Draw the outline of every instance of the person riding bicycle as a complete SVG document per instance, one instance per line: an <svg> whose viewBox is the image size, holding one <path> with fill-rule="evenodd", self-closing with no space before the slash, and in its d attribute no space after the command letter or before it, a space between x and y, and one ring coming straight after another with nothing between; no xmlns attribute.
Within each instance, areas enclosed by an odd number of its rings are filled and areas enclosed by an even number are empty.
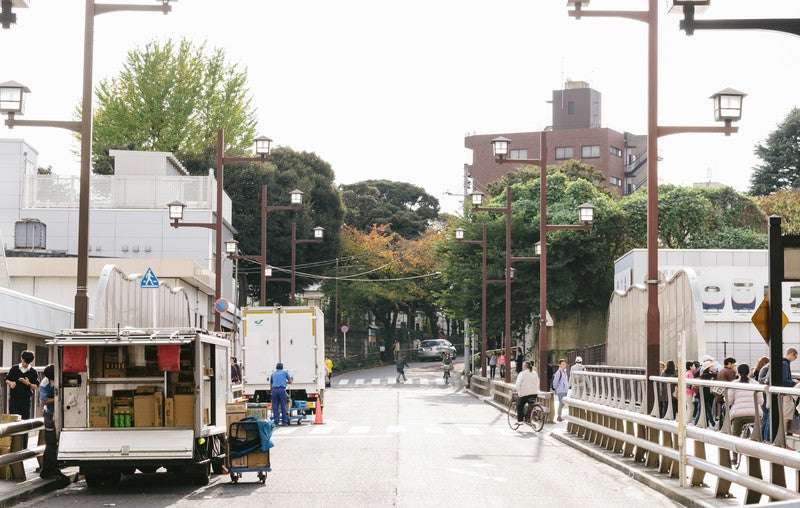
<svg viewBox="0 0 800 508"><path fill-rule="evenodd" d="M442 359L442 370L444 370L444 374L442 376L446 379L450 377L450 371L453 367L453 360L450 356L450 353L445 353Z"/></svg>
<svg viewBox="0 0 800 508"><path fill-rule="evenodd" d="M540 380L537 372L533 369L532 362L526 360L523 364L523 368L516 378L515 386L519 399L517 405L517 421L522 423L524 415L524 409L527 401L535 401L540 391Z"/></svg>

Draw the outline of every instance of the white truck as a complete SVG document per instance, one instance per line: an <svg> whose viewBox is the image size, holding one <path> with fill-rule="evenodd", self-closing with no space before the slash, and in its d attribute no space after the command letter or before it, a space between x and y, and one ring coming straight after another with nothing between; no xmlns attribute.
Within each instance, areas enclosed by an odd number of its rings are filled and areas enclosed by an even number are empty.
<svg viewBox="0 0 800 508"><path fill-rule="evenodd" d="M306 413L312 412L319 397L320 401L325 387L326 369L324 359L324 317L320 308L302 306L251 307L243 309L243 386L244 396L254 402L270 402L269 378L279 361L294 379L289 387L291 400L308 402Z"/></svg>
<svg viewBox="0 0 800 508"><path fill-rule="evenodd" d="M84 329L66 330L46 342L55 348L55 382L56 426L60 434L58 460L65 465L79 466L89 486L113 486L119 482L122 474L132 474L137 470L150 474L162 467L174 472L179 481L207 484L212 470L220 474L223 470L226 446L226 403L231 401L230 371L231 341L226 337L191 328L159 329Z"/></svg>

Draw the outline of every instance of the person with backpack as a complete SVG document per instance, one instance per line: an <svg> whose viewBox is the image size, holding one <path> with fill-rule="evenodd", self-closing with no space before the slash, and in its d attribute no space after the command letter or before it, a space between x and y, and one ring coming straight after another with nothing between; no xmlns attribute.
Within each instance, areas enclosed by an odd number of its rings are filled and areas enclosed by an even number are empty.
<svg viewBox="0 0 800 508"><path fill-rule="evenodd" d="M559 422L563 421L563 410L565 405L563 401L567 395L569 387L566 369L567 363L566 359L559 359L559 366L553 377L552 386L558 398L558 408L557 421Z"/></svg>

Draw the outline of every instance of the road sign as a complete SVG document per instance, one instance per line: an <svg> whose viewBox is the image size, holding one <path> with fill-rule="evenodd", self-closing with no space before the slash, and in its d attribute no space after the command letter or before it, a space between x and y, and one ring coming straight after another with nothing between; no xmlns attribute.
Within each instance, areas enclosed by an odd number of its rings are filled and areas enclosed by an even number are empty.
<svg viewBox="0 0 800 508"><path fill-rule="evenodd" d="M349 327L346 325L342 325L340 329L342 333L346 333L345 334L349 331Z"/></svg>
<svg viewBox="0 0 800 508"><path fill-rule="evenodd" d="M159 288L160 284L158 279L150 267L148 267L140 283L140 288Z"/></svg>
<svg viewBox="0 0 800 508"><path fill-rule="evenodd" d="M751 320L767 344L769 346L769 325L768 320L769 314L768 309L769 311L768 297L765 296L762 302L752 315ZM782 329L787 325L788 321L786 314L781 311Z"/></svg>
<svg viewBox="0 0 800 508"><path fill-rule="evenodd" d="M215 308L218 313L223 313L227 311L229 307L229 303L226 299L222 298L220 298L215 301Z"/></svg>

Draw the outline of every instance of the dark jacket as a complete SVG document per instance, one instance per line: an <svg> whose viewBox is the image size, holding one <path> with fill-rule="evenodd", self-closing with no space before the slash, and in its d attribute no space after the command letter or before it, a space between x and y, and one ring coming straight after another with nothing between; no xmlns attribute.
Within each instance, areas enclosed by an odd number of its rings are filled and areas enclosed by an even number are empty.
<svg viewBox="0 0 800 508"><path fill-rule="evenodd" d="M12 366L6 376L6 380L16 382L16 386L10 391L10 398L15 399L29 399L32 395L32 390L30 386L23 383L17 382L20 379L27 378L33 386L39 384L38 374L32 365L24 374L17 363L16 365Z"/></svg>

